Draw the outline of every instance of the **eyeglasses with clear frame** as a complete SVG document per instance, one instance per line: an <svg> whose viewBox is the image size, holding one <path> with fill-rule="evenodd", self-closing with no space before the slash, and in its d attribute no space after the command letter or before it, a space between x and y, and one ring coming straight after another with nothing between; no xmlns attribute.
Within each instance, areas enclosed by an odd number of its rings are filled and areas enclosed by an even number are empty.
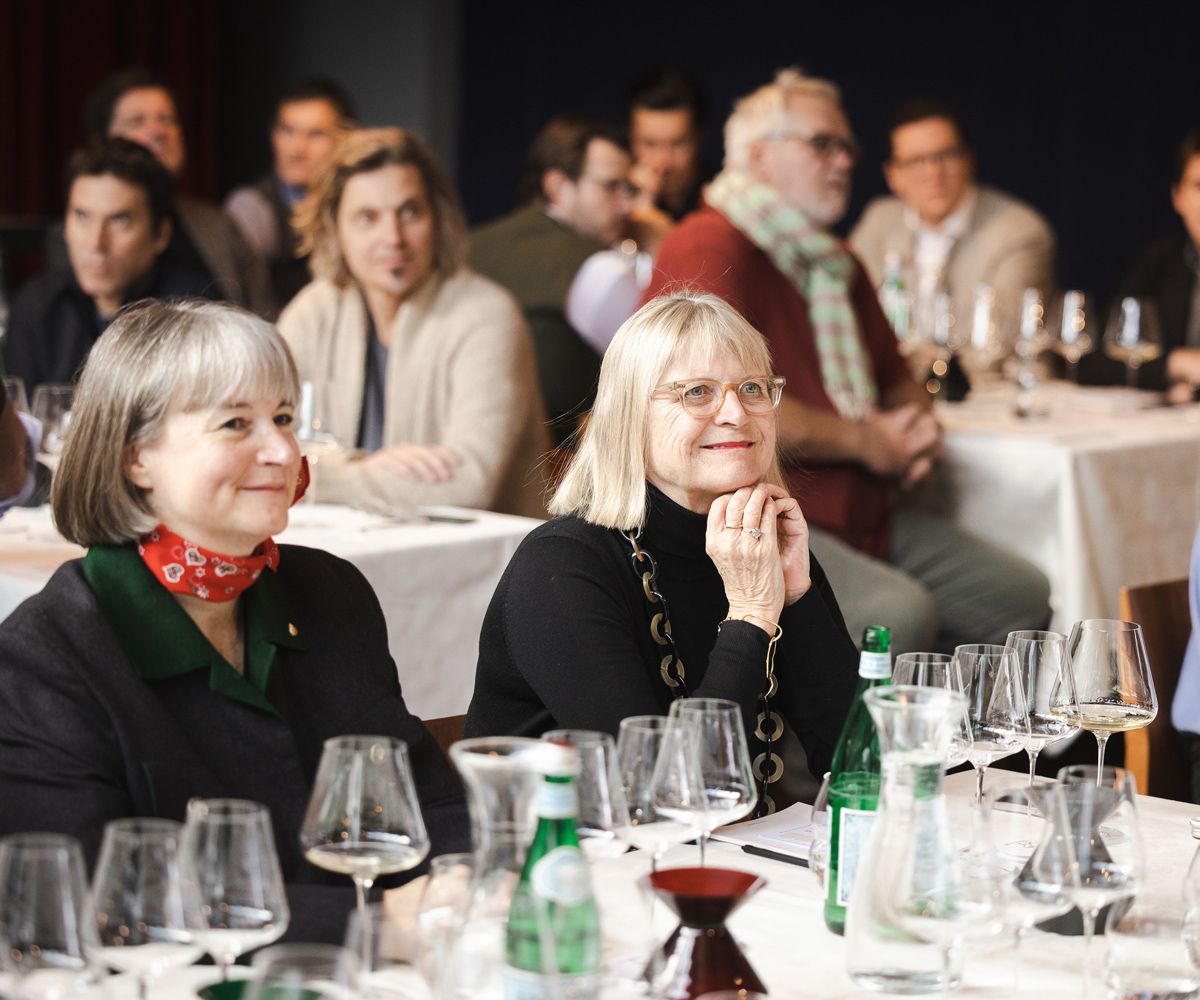
<svg viewBox="0 0 1200 1000"><path fill-rule="evenodd" d="M690 415L700 417L712 416L720 410L728 393L734 391L742 408L748 413L765 413L776 409L779 405L786 379L778 376L750 376L738 382L723 383L718 380L701 378L665 383L654 388L651 393L652 397L660 398L673 396Z"/></svg>

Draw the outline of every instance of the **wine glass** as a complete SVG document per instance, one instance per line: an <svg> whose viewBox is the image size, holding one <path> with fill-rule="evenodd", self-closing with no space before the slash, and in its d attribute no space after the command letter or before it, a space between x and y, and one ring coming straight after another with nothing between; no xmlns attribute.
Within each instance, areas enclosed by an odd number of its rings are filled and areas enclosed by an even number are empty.
<svg viewBox="0 0 1200 1000"><path fill-rule="evenodd" d="M243 995L246 1000L356 1000L359 984L354 953L344 947L332 944L290 943L265 948L254 957L251 964L254 973Z"/></svg>
<svg viewBox="0 0 1200 1000"><path fill-rule="evenodd" d="M1076 622L1071 631L1068 646L1080 711L1080 728L1092 732L1098 743L1097 768L1103 768L1106 743L1111 733L1128 731L1149 725L1157 715L1158 704L1140 625L1120 620L1093 619Z"/></svg>
<svg viewBox="0 0 1200 1000"><path fill-rule="evenodd" d="M1092 967L1090 952L1098 916L1103 908L1134 895L1144 871L1144 857L1136 807L1136 794L1131 776L1127 774L1123 780L1108 784L1098 784L1088 780L1070 784L1058 783L1047 787L1048 821L1057 824L1055 847L1060 865L1064 863L1063 884L1066 893L1082 913L1085 941L1083 972L1083 997L1088 997Z"/></svg>
<svg viewBox="0 0 1200 1000"><path fill-rule="evenodd" d="M469 902L475 867L473 854L460 852L441 855L431 860L429 874L418 905L416 919L417 968L435 997L446 996L449 977L446 966L452 956L455 936L460 927Z"/></svg>
<svg viewBox="0 0 1200 1000"><path fill-rule="evenodd" d="M628 717L620 722L616 748L618 769L628 812L628 822L619 831L620 838L635 848L649 852L651 856L651 872L656 871L663 854L672 846L686 842L697 836L699 829L691 820L690 814L682 821L667 816L656 809L654 777L666 738L670 721L667 716L643 715Z"/></svg>
<svg viewBox="0 0 1200 1000"><path fill-rule="evenodd" d="M43 432L40 459L49 459L51 464L56 461L69 430L69 422L74 390L74 385L63 383L42 383L34 391L31 407L31 414L42 423Z"/></svg>
<svg viewBox="0 0 1200 1000"><path fill-rule="evenodd" d="M85 919L86 874L81 847L76 838L52 833L13 834L0 840L0 964L12 979L12 996L63 995L86 985L93 973L90 957L97 945L94 925Z"/></svg>
<svg viewBox="0 0 1200 1000"><path fill-rule="evenodd" d="M993 288L987 285L978 285L973 300L970 327L962 350L974 367L982 371L987 371L996 367L1009 353L1009 340L1006 335L1007 324Z"/></svg>
<svg viewBox="0 0 1200 1000"><path fill-rule="evenodd" d="M1057 298L1051 312L1052 349L1063 358L1071 381L1078 381L1078 364L1082 357L1094 350L1096 329L1093 304L1083 292L1078 290L1067 290Z"/></svg>
<svg viewBox="0 0 1200 1000"><path fill-rule="evenodd" d="M1154 302L1148 298L1124 297L1114 308L1104 335L1104 350L1109 357L1126 365L1126 384L1130 387L1136 387L1138 370L1142 364L1153 361L1161 355L1163 338L1157 308Z"/></svg>
<svg viewBox="0 0 1200 1000"><path fill-rule="evenodd" d="M419 805L406 744L390 737L353 735L326 739L299 839L307 860L322 869L351 876L355 886L359 918L365 930L368 926L367 893L378 877L408 870L418 866L428 853L430 844ZM369 961L369 953L363 952L364 969ZM363 940L369 944L370 936L364 931Z"/></svg>
<svg viewBox="0 0 1200 1000"><path fill-rule="evenodd" d="M1067 654L1067 638L1060 633L1034 630L1022 630L1009 633L1005 646L1015 659L1016 688L1021 692L1028 717L1028 726L1018 729L1015 734L1029 756L1029 785L1034 785L1037 758L1042 749L1076 734L1080 726L1079 706L1070 659Z"/></svg>
<svg viewBox="0 0 1200 1000"><path fill-rule="evenodd" d="M734 701L712 698L681 698L672 703L667 737L655 776L655 801L659 812L671 818L697 825L701 868L704 864L706 842L712 830L746 816L754 807L757 796L740 708Z"/></svg>
<svg viewBox="0 0 1200 1000"><path fill-rule="evenodd" d="M977 805L982 802L985 774L990 763L1017 752L1022 746L1017 734L1029 728L1028 715L1016 676L1015 656L1002 646L986 644L956 646L954 660L962 676L963 692L968 698L967 712L971 730L972 744L966 754L976 771L976 792L974 801Z"/></svg>
<svg viewBox="0 0 1200 1000"><path fill-rule="evenodd" d="M910 685L941 688L959 693L963 693L963 679L958 665L950 654L911 652L897 655L892 674L892 685ZM952 735L947 756L947 768L956 767L968 761L973 739L969 716L965 714Z"/></svg>
<svg viewBox="0 0 1200 1000"><path fill-rule="evenodd" d="M542 740L565 744L575 748L579 756L580 770L576 780L578 795L577 829L581 848L589 862L619 856L628 850L628 846L617 834L628 822L629 812L617 762L615 742L609 733L585 730L559 729L543 733Z"/></svg>
<svg viewBox="0 0 1200 1000"><path fill-rule="evenodd" d="M188 924L194 939L221 969L221 981L227 980L229 968L241 954L274 942L287 930L290 914L267 808L259 803L236 799L193 799L189 804L179 849L182 883L189 902Z"/></svg>
<svg viewBox="0 0 1200 1000"><path fill-rule="evenodd" d="M165 970L193 964L204 952L194 941L188 926L189 897L181 877L179 851L183 824L167 819L126 818L107 823L88 901L88 919L95 928L99 943L93 957L115 971L136 973L139 1000L146 1000L151 982Z"/></svg>

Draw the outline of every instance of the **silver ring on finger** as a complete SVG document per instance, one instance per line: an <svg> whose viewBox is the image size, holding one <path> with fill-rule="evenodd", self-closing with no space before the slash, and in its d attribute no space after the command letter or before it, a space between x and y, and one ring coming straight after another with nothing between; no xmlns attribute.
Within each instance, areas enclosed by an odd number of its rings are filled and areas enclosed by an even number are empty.
<svg viewBox="0 0 1200 1000"><path fill-rule="evenodd" d="M750 534L752 538L756 541L760 539L762 535L762 530L754 526L749 528L744 528L743 530Z"/></svg>

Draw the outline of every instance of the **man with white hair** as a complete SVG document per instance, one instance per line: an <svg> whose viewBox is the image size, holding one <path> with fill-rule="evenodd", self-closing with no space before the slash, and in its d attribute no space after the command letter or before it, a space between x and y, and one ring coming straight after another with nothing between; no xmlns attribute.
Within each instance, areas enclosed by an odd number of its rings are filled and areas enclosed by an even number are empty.
<svg viewBox="0 0 1200 1000"><path fill-rule="evenodd" d="M859 151L834 85L787 68L775 80L739 101L726 124L726 165L705 191L703 207L680 222L663 243L646 299L682 284L718 294L742 311L770 342L776 373L788 379L778 417L778 433L788 479L812 529L812 546L832 580L852 634L873 621L893 626L895 651L945 649L967 642L1004 642L1008 630L1039 627L1049 619L1047 580L1036 568L936 518L895 505L896 487L909 488L928 474L940 450L940 429L931 414L928 396L909 374L861 264L829 230L847 210L852 170Z"/></svg>

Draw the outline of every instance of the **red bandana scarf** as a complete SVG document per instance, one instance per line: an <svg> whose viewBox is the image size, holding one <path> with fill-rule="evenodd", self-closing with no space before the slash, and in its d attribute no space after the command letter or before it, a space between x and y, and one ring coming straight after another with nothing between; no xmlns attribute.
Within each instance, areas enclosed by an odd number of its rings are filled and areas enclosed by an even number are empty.
<svg viewBox="0 0 1200 1000"><path fill-rule="evenodd" d="M247 557L229 557L204 549L161 525L139 539L138 553L156 578L169 592L190 595L212 602L224 602L236 599L259 578L264 568L276 571L279 564L279 548L269 537ZM310 482L308 463L305 457L301 463L293 505L302 498Z"/></svg>

